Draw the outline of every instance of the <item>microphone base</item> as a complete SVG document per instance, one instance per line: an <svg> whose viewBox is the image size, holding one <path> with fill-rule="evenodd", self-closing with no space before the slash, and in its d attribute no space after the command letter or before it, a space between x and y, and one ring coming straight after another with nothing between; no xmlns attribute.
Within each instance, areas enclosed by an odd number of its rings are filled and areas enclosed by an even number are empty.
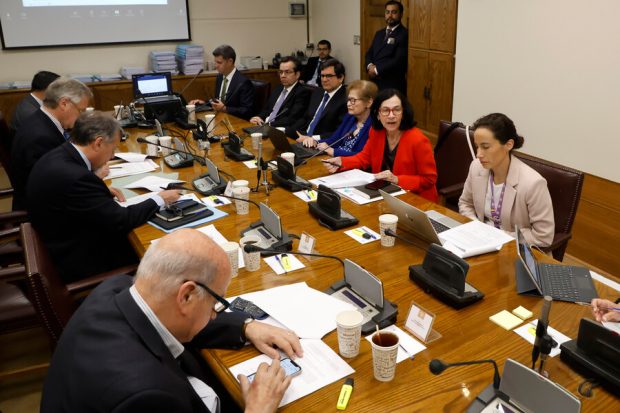
<svg viewBox="0 0 620 413"><path fill-rule="evenodd" d="M278 186L291 192L296 192L308 188L310 185L310 183L304 179L299 177L295 177L295 181L300 183L298 184L288 179L283 177L277 170L272 170L272 179Z"/></svg>
<svg viewBox="0 0 620 413"><path fill-rule="evenodd" d="M240 236L242 237L248 235L258 235L262 241L255 245L261 248L279 251L282 253L292 251L293 240L284 229L281 230L282 234L281 238L277 238L267 231L262 221L256 221L247 228L241 231ZM276 255L273 253L261 253L261 255L267 256Z"/></svg>
<svg viewBox="0 0 620 413"><path fill-rule="evenodd" d="M221 145L224 150L224 152L227 157L236 161L246 161L255 159L254 155L248 152L244 153L243 151L239 152L235 152L230 148L230 144L226 143L222 143Z"/></svg>
<svg viewBox="0 0 620 413"><path fill-rule="evenodd" d="M492 382L482 391L470 405L467 410L467 413L479 413L483 411L489 404L499 396L499 391L494 388Z"/></svg>
<svg viewBox="0 0 620 413"><path fill-rule="evenodd" d="M452 287L444 283L439 279L426 271L422 265L411 265L409 268L409 278L426 292L434 296L440 300L456 309L464 308L481 300L485 295L481 292L476 290L472 292L467 290L461 295L457 294Z"/></svg>
<svg viewBox="0 0 620 413"><path fill-rule="evenodd" d="M327 213L321 209L317 202L311 202L307 204L311 215L318 219L321 224L325 226L331 230L336 230L359 224L359 220L343 210L341 210L341 217L337 218Z"/></svg>
<svg viewBox="0 0 620 413"><path fill-rule="evenodd" d="M228 183L220 174L220 183L215 185L212 184L208 178L210 174L206 174L202 175L192 181L193 187L202 195L206 196L223 194L225 190Z"/></svg>
<svg viewBox="0 0 620 413"><path fill-rule="evenodd" d="M189 155L178 152L174 152L168 155L163 158L166 165L173 169L183 168L192 166L194 161L194 156Z"/></svg>

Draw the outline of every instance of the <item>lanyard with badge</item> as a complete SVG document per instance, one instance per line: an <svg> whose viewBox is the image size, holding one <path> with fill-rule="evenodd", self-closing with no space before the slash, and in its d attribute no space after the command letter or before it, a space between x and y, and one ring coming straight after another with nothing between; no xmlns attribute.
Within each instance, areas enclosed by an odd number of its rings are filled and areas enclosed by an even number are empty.
<svg viewBox="0 0 620 413"><path fill-rule="evenodd" d="M489 175L489 182L491 194L491 201L490 205L491 219L493 223L496 228L500 229L501 225L501 212L503 204L503 201L506 185L504 181L498 202L497 208L495 207L494 188L493 175L492 171Z"/></svg>

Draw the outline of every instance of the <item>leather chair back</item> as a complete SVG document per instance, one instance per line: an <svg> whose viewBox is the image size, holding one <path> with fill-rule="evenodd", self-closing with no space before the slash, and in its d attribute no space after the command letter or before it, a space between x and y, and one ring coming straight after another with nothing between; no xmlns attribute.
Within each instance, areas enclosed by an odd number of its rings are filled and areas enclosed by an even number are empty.
<svg viewBox="0 0 620 413"><path fill-rule="evenodd" d="M254 112L253 115L260 113L263 108L267 105L267 102L271 92L271 84L260 80L251 79L255 92Z"/></svg>
<svg viewBox="0 0 620 413"><path fill-rule="evenodd" d="M0 110L0 164L5 170L8 176L10 181L12 182L12 176L10 162L12 141L13 139L13 131L9 127L4 115Z"/></svg>
<svg viewBox="0 0 620 413"><path fill-rule="evenodd" d="M21 238L24 251L26 274L26 293L34 308L46 332L50 337L52 348L55 346L64 328L77 307L76 303L68 290L59 277L46 248L35 230L30 223L22 223L21 228Z"/></svg>

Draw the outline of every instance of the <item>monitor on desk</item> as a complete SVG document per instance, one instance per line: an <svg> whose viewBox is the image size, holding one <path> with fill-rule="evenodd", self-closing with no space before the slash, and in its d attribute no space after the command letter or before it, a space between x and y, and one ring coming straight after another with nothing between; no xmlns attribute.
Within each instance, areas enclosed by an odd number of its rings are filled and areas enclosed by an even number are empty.
<svg viewBox="0 0 620 413"><path fill-rule="evenodd" d="M161 73L154 73L136 74L132 76L134 99L148 98L173 95L171 73L169 72L163 72Z"/></svg>

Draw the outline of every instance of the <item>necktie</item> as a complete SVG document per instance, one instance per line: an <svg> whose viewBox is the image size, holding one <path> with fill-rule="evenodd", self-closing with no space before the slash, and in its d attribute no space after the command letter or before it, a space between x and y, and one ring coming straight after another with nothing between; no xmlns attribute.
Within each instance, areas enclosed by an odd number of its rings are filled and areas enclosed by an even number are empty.
<svg viewBox="0 0 620 413"><path fill-rule="evenodd" d="M318 85L319 83L320 69L322 62L320 59L317 61L317 65L312 78L311 77L310 83L313 84L311 83Z"/></svg>
<svg viewBox="0 0 620 413"><path fill-rule="evenodd" d="M287 93L287 89L283 89L283 90L275 104L272 111L266 120L268 122L273 121L277 116L280 110L282 105L284 102L286 98Z"/></svg>
<svg viewBox="0 0 620 413"><path fill-rule="evenodd" d="M63 134L65 141L69 140L70 135L70 131L68 130L64 130Z"/></svg>
<svg viewBox="0 0 620 413"><path fill-rule="evenodd" d="M314 132L314 130L320 119L323 111L329 98L329 95L326 91L320 105L315 113L315 115L309 126L307 130L307 134L308 136L312 136Z"/></svg>
<svg viewBox="0 0 620 413"><path fill-rule="evenodd" d="M388 28L387 30L386 28L386 32L385 36L384 41L388 39L392 33L393 31L393 30Z"/></svg>
<svg viewBox="0 0 620 413"><path fill-rule="evenodd" d="M226 77L224 77L221 91L219 99L221 102L225 102L227 89L228 85L228 78Z"/></svg>

